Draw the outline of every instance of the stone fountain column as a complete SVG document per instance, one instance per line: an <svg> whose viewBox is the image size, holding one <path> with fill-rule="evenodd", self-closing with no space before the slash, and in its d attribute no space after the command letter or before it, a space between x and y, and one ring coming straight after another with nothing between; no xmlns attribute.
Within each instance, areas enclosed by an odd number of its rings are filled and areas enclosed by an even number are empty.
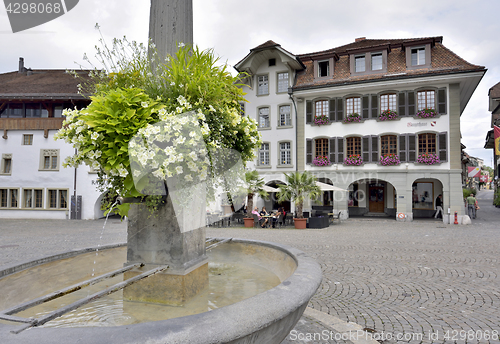
<svg viewBox="0 0 500 344"><path fill-rule="evenodd" d="M131 205L128 221L127 256L127 264L144 263L145 267L125 274L125 279L158 266L168 265L169 269L127 287L124 291L124 298L133 301L141 301L174 305L182 305L208 287L208 260L205 249L205 201L203 184L191 191L198 196L186 207L178 206L171 189L165 204L161 205L157 211L151 213L144 204L135 203ZM192 0L151 0L150 25L150 38L155 44L161 58L178 50L177 43L193 44L193 19Z"/></svg>

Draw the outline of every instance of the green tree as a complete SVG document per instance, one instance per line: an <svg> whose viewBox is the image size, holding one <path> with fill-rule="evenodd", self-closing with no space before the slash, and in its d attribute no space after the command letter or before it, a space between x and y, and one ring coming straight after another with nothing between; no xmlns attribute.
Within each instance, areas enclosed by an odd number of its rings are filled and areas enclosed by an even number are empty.
<svg viewBox="0 0 500 344"><path fill-rule="evenodd" d="M245 174L246 189L247 197L247 214L251 214L253 207L253 198L255 194L259 195L262 198L268 198L268 193L263 189L264 183L264 179L260 177L258 171L254 170L252 171L247 171Z"/></svg>
<svg viewBox="0 0 500 344"><path fill-rule="evenodd" d="M289 200L295 203L297 218L303 218L303 203L307 197L314 199L318 198L321 194L321 190L316 183L316 177L306 171L304 172L295 172L288 174L285 173L286 185L278 185L280 191L277 194L278 202Z"/></svg>

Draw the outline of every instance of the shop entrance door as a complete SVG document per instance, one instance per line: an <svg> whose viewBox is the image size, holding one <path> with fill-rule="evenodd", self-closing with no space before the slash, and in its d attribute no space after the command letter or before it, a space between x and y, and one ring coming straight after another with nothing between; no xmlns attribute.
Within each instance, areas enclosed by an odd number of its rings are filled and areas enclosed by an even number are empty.
<svg viewBox="0 0 500 344"><path fill-rule="evenodd" d="M371 183L373 184L369 184L369 212L376 213L384 213L384 191L385 185L380 183Z"/></svg>

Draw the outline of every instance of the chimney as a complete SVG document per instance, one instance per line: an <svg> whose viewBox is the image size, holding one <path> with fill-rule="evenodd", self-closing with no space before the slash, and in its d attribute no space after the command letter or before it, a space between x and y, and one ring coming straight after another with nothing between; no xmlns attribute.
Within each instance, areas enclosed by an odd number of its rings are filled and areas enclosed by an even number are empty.
<svg viewBox="0 0 500 344"><path fill-rule="evenodd" d="M25 58L21 57L19 59L19 70L18 72L20 73L24 73L24 59Z"/></svg>
<svg viewBox="0 0 500 344"><path fill-rule="evenodd" d="M366 40L366 37L358 37L360 38L356 38L355 41L356 42L360 42Z"/></svg>

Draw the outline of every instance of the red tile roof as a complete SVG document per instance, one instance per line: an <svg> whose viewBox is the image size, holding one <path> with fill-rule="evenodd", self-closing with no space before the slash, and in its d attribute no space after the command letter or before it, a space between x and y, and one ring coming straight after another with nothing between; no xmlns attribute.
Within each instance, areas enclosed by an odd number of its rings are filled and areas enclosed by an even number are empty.
<svg viewBox="0 0 500 344"><path fill-rule="evenodd" d="M360 39L352 43L328 50L298 55L298 57L307 68L303 71L298 73L295 89L336 85L402 78L407 78L426 75L434 75L478 71L486 71L485 67L471 64L461 58L441 44L443 37L426 37L424 38L400 39ZM387 73L357 75L351 75L349 54L351 53L381 49L388 49L387 61ZM405 47L418 45L431 43L431 67L407 70L406 65ZM333 78L314 79L313 61L328 56L336 56Z"/></svg>
<svg viewBox="0 0 500 344"><path fill-rule="evenodd" d="M488 92L489 97L494 99L496 98L500 98L500 82L498 83L489 89L489 94Z"/></svg>
<svg viewBox="0 0 500 344"><path fill-rule="evenodd" d="M81 78L76 79L73 75L69 74L64 70L29 70L24 73L12 72L0 74L0 99L83 99L84 97L78 94L78 90L77 85L83 82ZM85 79L90 71L77 71Z"/></svg>

